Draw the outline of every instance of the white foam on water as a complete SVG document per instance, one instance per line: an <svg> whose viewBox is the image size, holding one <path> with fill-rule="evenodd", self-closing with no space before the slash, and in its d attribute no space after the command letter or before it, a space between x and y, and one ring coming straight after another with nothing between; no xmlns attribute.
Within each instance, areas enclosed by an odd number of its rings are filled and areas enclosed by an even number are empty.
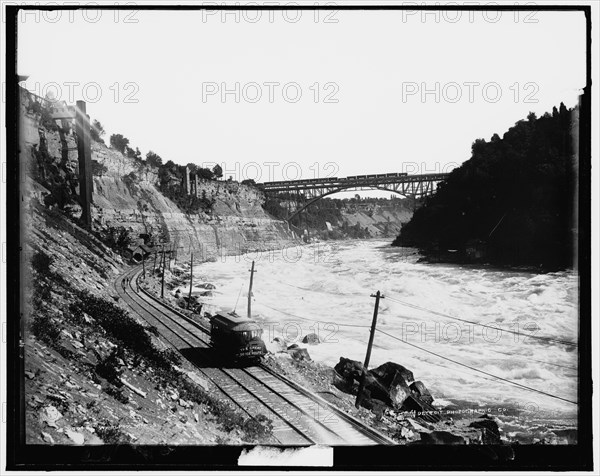
<svg viewBox="0 0 600 476"><path fill-rule="evenodd" d="M279 336L294 341L311 332L317 333L322 343L308 348L311 358L334 366L341 356L357 360L364 360L375 300L370 295L378 289L382 292L377 328L410 343L488 373L573 401L577 398L577 347L530 338L528 334L578 342L577 276L569 271L541 274L456 265L418 263L414 250L390 247L387 242L366 240L309 245L286 251L223 258L218 261L200 265L196 275L217 286L212 296L203 300L229 311L237 304L237 313L246 312L250 263L256 259L252 307L254 316L263 322L266 340ZM532 409L540 415L573 418L576 413L576 405L525 390L442 359L380 333L376 332L370 368L388 361L397 362L412 370L417 380L422 380L435 397L448 401L471 402L475 405L507 406ZM488 328L452 319L447 316L492 326Z"/></svg>

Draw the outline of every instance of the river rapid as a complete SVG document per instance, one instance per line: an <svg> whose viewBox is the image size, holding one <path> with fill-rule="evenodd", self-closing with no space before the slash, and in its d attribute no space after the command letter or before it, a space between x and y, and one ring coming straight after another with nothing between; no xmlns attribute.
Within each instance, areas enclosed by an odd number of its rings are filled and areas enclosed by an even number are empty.
<svg viewBox="0 0 600 476"><path fill-rule="evenodd" d="M303 335L316 333L322 343L307 347L312 359L334 366L341 356L364 361L375 300L371 295L378 290L382 292L377 326L371 358L370 368L391 360L405 366L428 387L435 399L434 405L449 412L457 409L491 413L502 421L508 434L515 435L538 424L551 428L574 428L577 409L578 355L578 276L572 271L538 274L530 272L458 265L418 263L419 255L414 249L390 247L387 241L365 240L320 243L240 256L228 256L195 267L194 287L210 282L216 286L211 296L203 298L209 310L219 309L229 311L235 307L240 315L246 314L251 261L255 260L252 306L253 316L263 324L265 342L277 337L301 344Z"/></svg>

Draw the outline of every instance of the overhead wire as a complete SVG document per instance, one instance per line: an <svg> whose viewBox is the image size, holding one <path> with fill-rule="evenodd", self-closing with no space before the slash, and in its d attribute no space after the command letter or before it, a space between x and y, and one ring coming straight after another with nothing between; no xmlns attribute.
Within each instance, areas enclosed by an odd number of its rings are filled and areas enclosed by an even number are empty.
<svg viewBox="0 0 600 476"><path fill-rule="evenodd" d="M577 402L524 385L502 377L490 373L476 368L441 355L437 353L416 345L405 340L399 338L380 329L375 330L389 337L399 341L442 359L446 360L474 371L492 377L496 379L524 389L548 396L549 397L564 401L573 404L578 404Z"/></svg>
<svg viewBox="0 0 600 476"><path fill-rule="evenodd" d="M533 388L493 374L444 356L412 343L391 334L376 327L376 331L389 337L399 341L442 359L471 370L480 373L498 381L504 382L523 389L541 394L573 404L577 404L577 402L555 395ZM315 320L289 312L274 308L263 303L262 305L272 310L297 318L307 321L312 322ZM370 329L372 326L363 325L343 324L335 323L341 327L350 327L355 328ZM575 368L553 364L558 366L576 370ZM541 363L553 365L547 362L537 361ZM501 352L497 352L503 355L508 355Z"/></svg>
<svg viewBox="0 0 600 476"><path fill-rule="evenodd" d="M546 336L537 336L532 334L500 328L499 327L459 318L454 316L419 306L396 299L386 294L386 299L414 309L426 312L443 317L475 325L500 331L519 336L524 336L528 338L545 341L546 342L551 342L578 347L578 344L569 340L565 340Z"/></svg>

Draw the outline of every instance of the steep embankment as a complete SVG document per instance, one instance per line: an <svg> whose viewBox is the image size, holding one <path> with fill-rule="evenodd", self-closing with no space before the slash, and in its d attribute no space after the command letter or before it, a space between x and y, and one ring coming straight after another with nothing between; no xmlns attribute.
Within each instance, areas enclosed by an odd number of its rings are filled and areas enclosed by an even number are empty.
<svg viewBox="0 0 600 476"><path fill-rule="evenodd" d="M23 323L25 441L30 444L163 444L176 445L209 444L272 443L269 421L250 418L232 406L210 382L199 376L190 363L182 359L144 318L122 302L123 290L115 291L115 280L127 263L93 233L77 225L78 207L72 204L77 193L77 165L74 140L70 130L62 129L27 108L24 102L20 123L20 162L24 165L22 179L21 221L23 238L22 297ZM94 158L112 171L112 177L96 177L103 190L95 194L94 218L96 230L128 217L128 228L144 231L146 220L162 225L166 234L172 233L182 214L152 186L150 170L134 191L123 184L120 174L127 171L127 161L122 155L94 146ZM153 203L153 211L135 215L135 204ZM235 226L242 227L243 214L241 210ZM231 194L234 204L238 195Z"/></svg>
<svg viewBox="0 0 600 476"><path fill-rule="evenodd" d="M292 227L299 234L326 240L330 239L341 240L345 239L386 238L396 236L402 228L411 218L416 205L413 199L356 198L348 199L335 199L325 198L312 204L290 220ZM270 198L266 205L266 209L276 217L286 217L299 206L296 202L283 199Z"/></svg>
<svg viewBox="0 0 600 476"><path fill-rule="evenodd" d="M411 206L403 201L402 200L382 200L368 201L355 205L347 205L341 210L342 218L342 225L345 221L349 227L358 225L369 232L370 236L375 238L396 236L400 231L403 225L409 221L413 214Z"/></svg>
<svg viewBox="0 0 600 476"><path fill-rule="evenodd" d="M205 258L221 254L233 254L245 251L282 247L293 238L285 222L274 219L265 213L262 207L264 196L258 189L235 182L205 180L199 182L199 193L214 201L211 213L187 213L157 189L157 169L140 165L130 158L97 142L92 142L92 160L94 164L94 184L92 213L95 230L124 226L134 238L141 233L149 233L172 243L185 253L193 249ZM75 136L69 128L61 129L45 122L29 108L29 100L25 94L22 106L22 122L21 145L25 162L38 182L45 183L47 188L59 187L64 183L72 184L65 191L74 199L77 194L77 174L78 166ZM38 192L38 197L42 202L49 193L41 187ZM76 205L71 207L75 216L79 214Z"/></svg>
<svg viewBox="0 0 600 476"><path fill-rule="evenodd" d="M472 146L472 157L451 173L447 179L414 215L412 219L402 230L394 245L419 247L427 256L437 259L484 261L501 265L525 265L554 269L572 266L574 262L573 246L576 241L577 167L578 108L569 110L562 103L559 107L537 119L532 112L525 120L520 120L501 137L496 134L488 141L477 139ZM445 253L454 249L457 253Z"/></svg>

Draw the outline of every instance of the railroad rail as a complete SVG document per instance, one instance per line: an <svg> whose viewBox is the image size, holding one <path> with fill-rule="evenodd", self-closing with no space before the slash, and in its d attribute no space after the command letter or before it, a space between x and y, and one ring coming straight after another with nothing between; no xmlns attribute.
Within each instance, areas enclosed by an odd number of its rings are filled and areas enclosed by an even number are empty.
<svg viewBox="0 0 600 476"><path fill-rule="evenodd" d="M149 324L156 327L163 338L195 366L199 373L214 384L223 397L249 416L255 418L262 414L273 421L273 436L278 444L289 446L328 445L356 445L395 444L394 441L340 410L326 400L273 371L262 364L243 368L224 368L214 357L209 341L209 330L176 309L168 305L138 285L141 269L137 267L118 277L114 282L117 293L131 309ZM130 279L124 290L122 283L125 278Z"/></svg>

